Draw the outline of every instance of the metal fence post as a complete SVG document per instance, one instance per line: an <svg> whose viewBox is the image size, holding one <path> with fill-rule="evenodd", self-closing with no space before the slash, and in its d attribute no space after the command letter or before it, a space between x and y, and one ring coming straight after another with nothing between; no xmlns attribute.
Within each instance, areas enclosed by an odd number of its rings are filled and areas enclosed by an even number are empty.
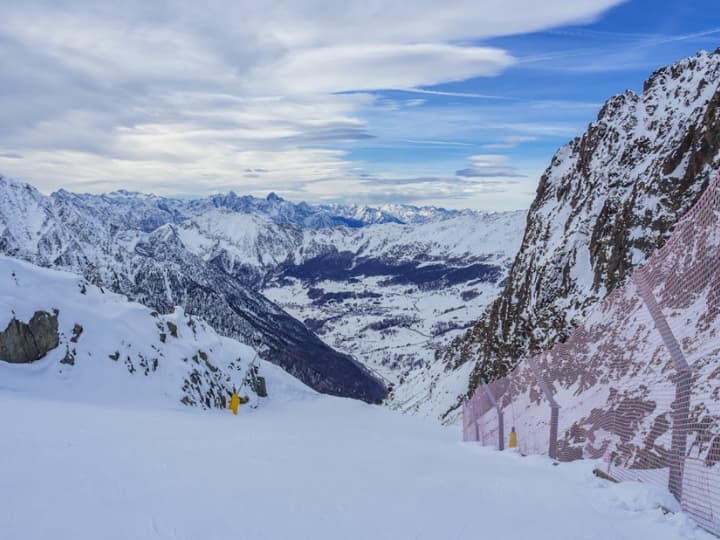
<svg viewBox="0 0 720 540"><path fill-rule="evenodd" d="M540 388L549 404L551 409L548 455L551 459L557 459L557 442L559 418L559 411L560 407L555 400L551 388L540 373L533 357L531 357L526 360L529 364Z"/></svg>
<svg viewBox="0 0 720 540"><path fill-rule="evenodd" d="M551 459L556 460L558 459L557 452L557 439L558 435L559 413L559 407L557 404L551 407L550 437L548 454Z"/></svg>
<svg viewBox="0 0 720 540"><path fill-rule="evenodd" d="M635 271L632 278L636 285L640 296L652 318L656 328L673 362L677 375L675 399L672 405L672 415L673 421L671 441L670 470L668 488L678 501L682 501L682 488L690 405L691 373L686 359L646 279L645 268L641 267Z"/></svg>
<svg viewBox="0 0 720 540"><path fill-rule="evenodd" d="M495 409L498 417L498 450L504 450L504 421L503 412L497 401L493 395L488 385L482 384L488 397Z"/></svg>

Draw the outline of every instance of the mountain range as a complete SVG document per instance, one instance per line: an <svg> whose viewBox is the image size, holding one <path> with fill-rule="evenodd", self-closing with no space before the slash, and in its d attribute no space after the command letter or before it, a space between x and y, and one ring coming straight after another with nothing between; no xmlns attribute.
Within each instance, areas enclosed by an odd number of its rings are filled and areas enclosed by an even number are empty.
<svg viewBox="0 0 720 540"><path fill-rule="evenodd" d="M202 318L220 334L255 346L260 355L318 391L387 404L397 409L456 420L458 403L481 382L500 377L524 358L564 341L600 300L626 281L632 270L665 242L677 222L695 202L720 164L720 50L701 53L654 72L639 95L629 90L608 100L585 132L558 150L541 178L530 211L486 213L404 205L370 206L293 203L271 193L265 199L229 193L198 198L166 197L123 191L100 195L59 191L48 196L23 183L0 177L0 253L39 265L76 272L90 283L124 295L167 315L180 305L188 315Z"/></svg>
<svg viewBox="0 0 720 540"><path fill-rule="evenodd" d="M189 314L202 318L221 334L251 344L267 360L278 365L317 391L378 402L389 396L388 403L404 410L426 406L426 373L441 349L471 324L498 291L520 240L523 212L490 214L399 205L376 208L358 206L293 204L273 194L264 199L230 194L194 199L166 197L123 191L102 195L77 194L61 190L47 197L29 185L0 177L0 253L40 265L75 272L96 285L121 293L164 314L180 306ZM403 384L420 373L420 383ZM432 405L432 412L449 404Z"/></svg>

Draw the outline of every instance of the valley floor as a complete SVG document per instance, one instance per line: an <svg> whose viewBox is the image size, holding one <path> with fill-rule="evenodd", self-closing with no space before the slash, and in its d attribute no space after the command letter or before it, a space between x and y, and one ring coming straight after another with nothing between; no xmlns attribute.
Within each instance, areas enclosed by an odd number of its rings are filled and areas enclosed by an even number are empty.
<svg viewBox="0 0 720 540"><path fill-rule="evenodd" d="M429 421L346 400L318 396L241 412L237 418L223 411L155 410L110 407L36 399L0 390L1 451L0 468L0 538L29 540L40 539L253 539L531 539L710 539L682 513L663 515L657 504L669 504L664 496L638 484L613 485L592 477L593 462L554 465L546 459L493 452L459 440L460 430L440 427Z"/></svg>

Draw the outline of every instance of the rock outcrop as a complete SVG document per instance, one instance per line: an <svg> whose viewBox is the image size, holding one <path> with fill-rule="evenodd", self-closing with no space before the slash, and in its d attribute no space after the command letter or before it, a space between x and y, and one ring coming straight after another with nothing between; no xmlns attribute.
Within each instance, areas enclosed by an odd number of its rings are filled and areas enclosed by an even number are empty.
<svg viewBox="0 0 720 540"><path fill-rule="evenodd" d="M30 363L42 358L50 351L56 348L59 344L58 321L58 312L50 313L43 311L36 311L28 323L23 322L15 318L11 319L5 330L0 333L0 361L5 361L11 363Z"/></svg>
<svg viewBox="0 0 720 540"><path fill-rule="evenodd" d="M566 339L595 303L624 282L634 268L665 242L675 223L692 206L720 166L720 49L712 53L700 53L657 71L646 81L642 95L629 91L609 99L585 133L559 150L540 180L535 199L529 212L523 242L504 291L472 329L452 344L443 356L450 370L470 361L475 363L469 384L471 390L482 380L496 379L526 356L542 351Z"/></svg>

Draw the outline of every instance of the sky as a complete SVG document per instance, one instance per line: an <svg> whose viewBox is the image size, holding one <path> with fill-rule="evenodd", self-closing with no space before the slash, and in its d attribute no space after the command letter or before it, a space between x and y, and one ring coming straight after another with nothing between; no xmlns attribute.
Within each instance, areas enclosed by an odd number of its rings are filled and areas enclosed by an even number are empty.
<svg viewBox="0 0 720 540"><path fill-rule="evenodd" d="M495 211L529 207L538 181L556 150L586 129L606 99L629 88L640 93L643 81L656 69L699 51L720 48L720 12L716 0L343 0L276 0L272 3L243 0L102 2L82 0L21 2L0 0L0 174L31 183L46 193L58 189L96 193L122 189L187 196L231 191L262 196L272 191L288 199L307 202L404 203Z"/></svg>

